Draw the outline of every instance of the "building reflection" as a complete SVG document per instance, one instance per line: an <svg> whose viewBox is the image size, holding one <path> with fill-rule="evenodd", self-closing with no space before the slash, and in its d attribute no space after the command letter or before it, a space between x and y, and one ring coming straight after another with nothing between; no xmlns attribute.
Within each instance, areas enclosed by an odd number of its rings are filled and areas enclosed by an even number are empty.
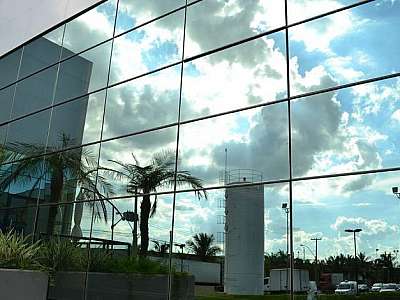
<svg viewBox="0 0 400 300"><path fill-rule="evenodd" d="M13 100L15 104L10 115L16 117L22 116L22 118L9 126L6 135L5 149L16 149L15 145L30 145L41 147L47 151L59 148L63 136L74 142L72 146L81 146L83 137L89 96L85 96L75 100L73 105L65 105L61 109L49 108L42 113L42 117L23 117L25 112L32 112L39 109L45 108L54 103L55 95L65 95L72 94L85 95L88 91L92 70L93 63L85 58L79 56L61 72L49 72L45 70L31 76L37 80L24 80L22 85L16 85ZM50 201L51 195L51 170L43 169L41 178L34 178L27 172L15 180L0 194L0 230L11 228L17 231L32 235L36 224L36 233L46 233L49 219L50 206L40 206L40 211L36 211L36 203L46 203ZM34 47L29 47L27 51L22 54L21 71L22 76L39 68L54 63L54 58L62 52L63 56L69 56L75 54L69 50L43 37L42 37L34 41ZM70 234L73 211L73 204L58 206L53 234ZM61 198L63 202L71 202L75 200L77 183L72 175L66 175L72 177L64 179ZM7 168L8 172L2 174L3 179L12 172L14 168ZM81 149L76 149L74 157L80 157ZM49 103L46 95L53 95ZM8 72L0 72L5 75ZM3 169L8 167L3 165Z"/></svg>

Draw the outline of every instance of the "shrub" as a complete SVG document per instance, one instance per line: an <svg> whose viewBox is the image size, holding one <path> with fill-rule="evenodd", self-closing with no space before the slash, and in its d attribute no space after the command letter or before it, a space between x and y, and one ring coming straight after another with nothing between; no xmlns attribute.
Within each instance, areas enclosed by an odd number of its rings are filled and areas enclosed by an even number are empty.
<svg viewBox="0 0 400 300"><path fill-rule="evenodd" d="M30 238L22 235L13 231L5 233L0 231L0 267L5 268L28 269L39 269L49 272L52 278L57 271L72 271L83 272L88 269L91 272L120 273L164 274L168 274L168 266L160 262L141 257L114 257L107 251L100 249L92 249L89 257L87 250L79 247L72 241L63 239L55 239L31 243Z"/></svg>
<svg viewBox="0 0 400 300"><path fill-rule="evenodd" d="M30 243L29 236L24 237L14 231L10 231L5 233L0 231L0 267L5 268L30 269L37 269L41 267L37 259L38 254L41 249L40 243Z"/></svg>
<svg viewBox="0 0 400 300"><path fill-rule="evenodd" d="M85 271L86 268L84 264L82 264L82 249L78 248L75 244L68 240L55 239L43 242L41 250L39 254L39 260L42 266L47 270L51 272L62 271Z"/></svg>

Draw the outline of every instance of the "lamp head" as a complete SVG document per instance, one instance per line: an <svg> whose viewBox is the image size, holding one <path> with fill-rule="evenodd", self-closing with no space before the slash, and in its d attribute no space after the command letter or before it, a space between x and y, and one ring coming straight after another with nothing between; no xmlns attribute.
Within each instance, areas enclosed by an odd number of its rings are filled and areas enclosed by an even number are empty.
<svg viewBox="0 0 400 300"><path fill-rule="evenodd" d="M398 187L392 187L392 192L393 194L397 194L398 192Z"/></svg>
<svg viewBox="0 0 400 300"><path fill-rule="evenodd" d="M287 203L282 203L282 209L286 209L288 205Z"/></svg>
<svg viewBox="0 0 400 300"><path fill-rule="evenodd" d="M133 222L137 220L137 217L134 212L130 211L127 211L122 213L122 219L129 222Z"/></svg>

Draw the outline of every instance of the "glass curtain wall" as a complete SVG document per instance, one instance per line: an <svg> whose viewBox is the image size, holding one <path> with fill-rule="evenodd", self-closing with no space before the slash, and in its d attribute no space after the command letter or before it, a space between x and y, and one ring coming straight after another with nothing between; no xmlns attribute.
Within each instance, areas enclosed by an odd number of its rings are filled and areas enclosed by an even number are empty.
<svg viewBox="0 0 400 300"><path fill-rule="evenodd" d="M332 293L340 282L346 280L366 284L400 282L400 270L398 261L400 228L396 217L399 213L397 173L400 169L399 143L396 139L400 123L398 33L400 5L397 1L304 0L248 1L224 0L171 1L109 0L0 58L0 227L3 232L26 237L26 243L38 242L44 254L38 260L50 270L49 297L68 299L93 299L100 295L114 299L116 291L128 297L171 299L198 296L206 292L200 285L216 286L216 290L232 294L259 294L281 291L291 300L315 287L323 293ZM129 279L132 289L124 288L125 274L133 274Z"/></svg>

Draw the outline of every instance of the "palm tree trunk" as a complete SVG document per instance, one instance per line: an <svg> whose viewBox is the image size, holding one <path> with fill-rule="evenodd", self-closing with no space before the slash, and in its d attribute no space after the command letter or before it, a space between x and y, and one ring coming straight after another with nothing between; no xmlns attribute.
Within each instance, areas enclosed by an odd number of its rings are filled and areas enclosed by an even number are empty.
<svg viewBox="0 0 400 300"><path fill-rule="evenodd" d="M142 200L140 208L140 230L141 240L140 251L140 255L144 256L148 255L147 254L149 243L149 235L148 224L151 206L150 195L145 195ZM144 195L150 193L148 192L150 191L143 190Z"/></svg>
<svg viewBox="0 0 400 300"><path fill-rule="evenodd" d="M63 185L64 178L62 170L58 170L60 171L55 171L52 175L52 177L50 185L50 202L51 204L55 204L59 202L61 200ZM58 205L54 205L49 207L49 212L47 226L47 234L49 235L53 235L54 231L55 223L58 211Z"/></svg>

